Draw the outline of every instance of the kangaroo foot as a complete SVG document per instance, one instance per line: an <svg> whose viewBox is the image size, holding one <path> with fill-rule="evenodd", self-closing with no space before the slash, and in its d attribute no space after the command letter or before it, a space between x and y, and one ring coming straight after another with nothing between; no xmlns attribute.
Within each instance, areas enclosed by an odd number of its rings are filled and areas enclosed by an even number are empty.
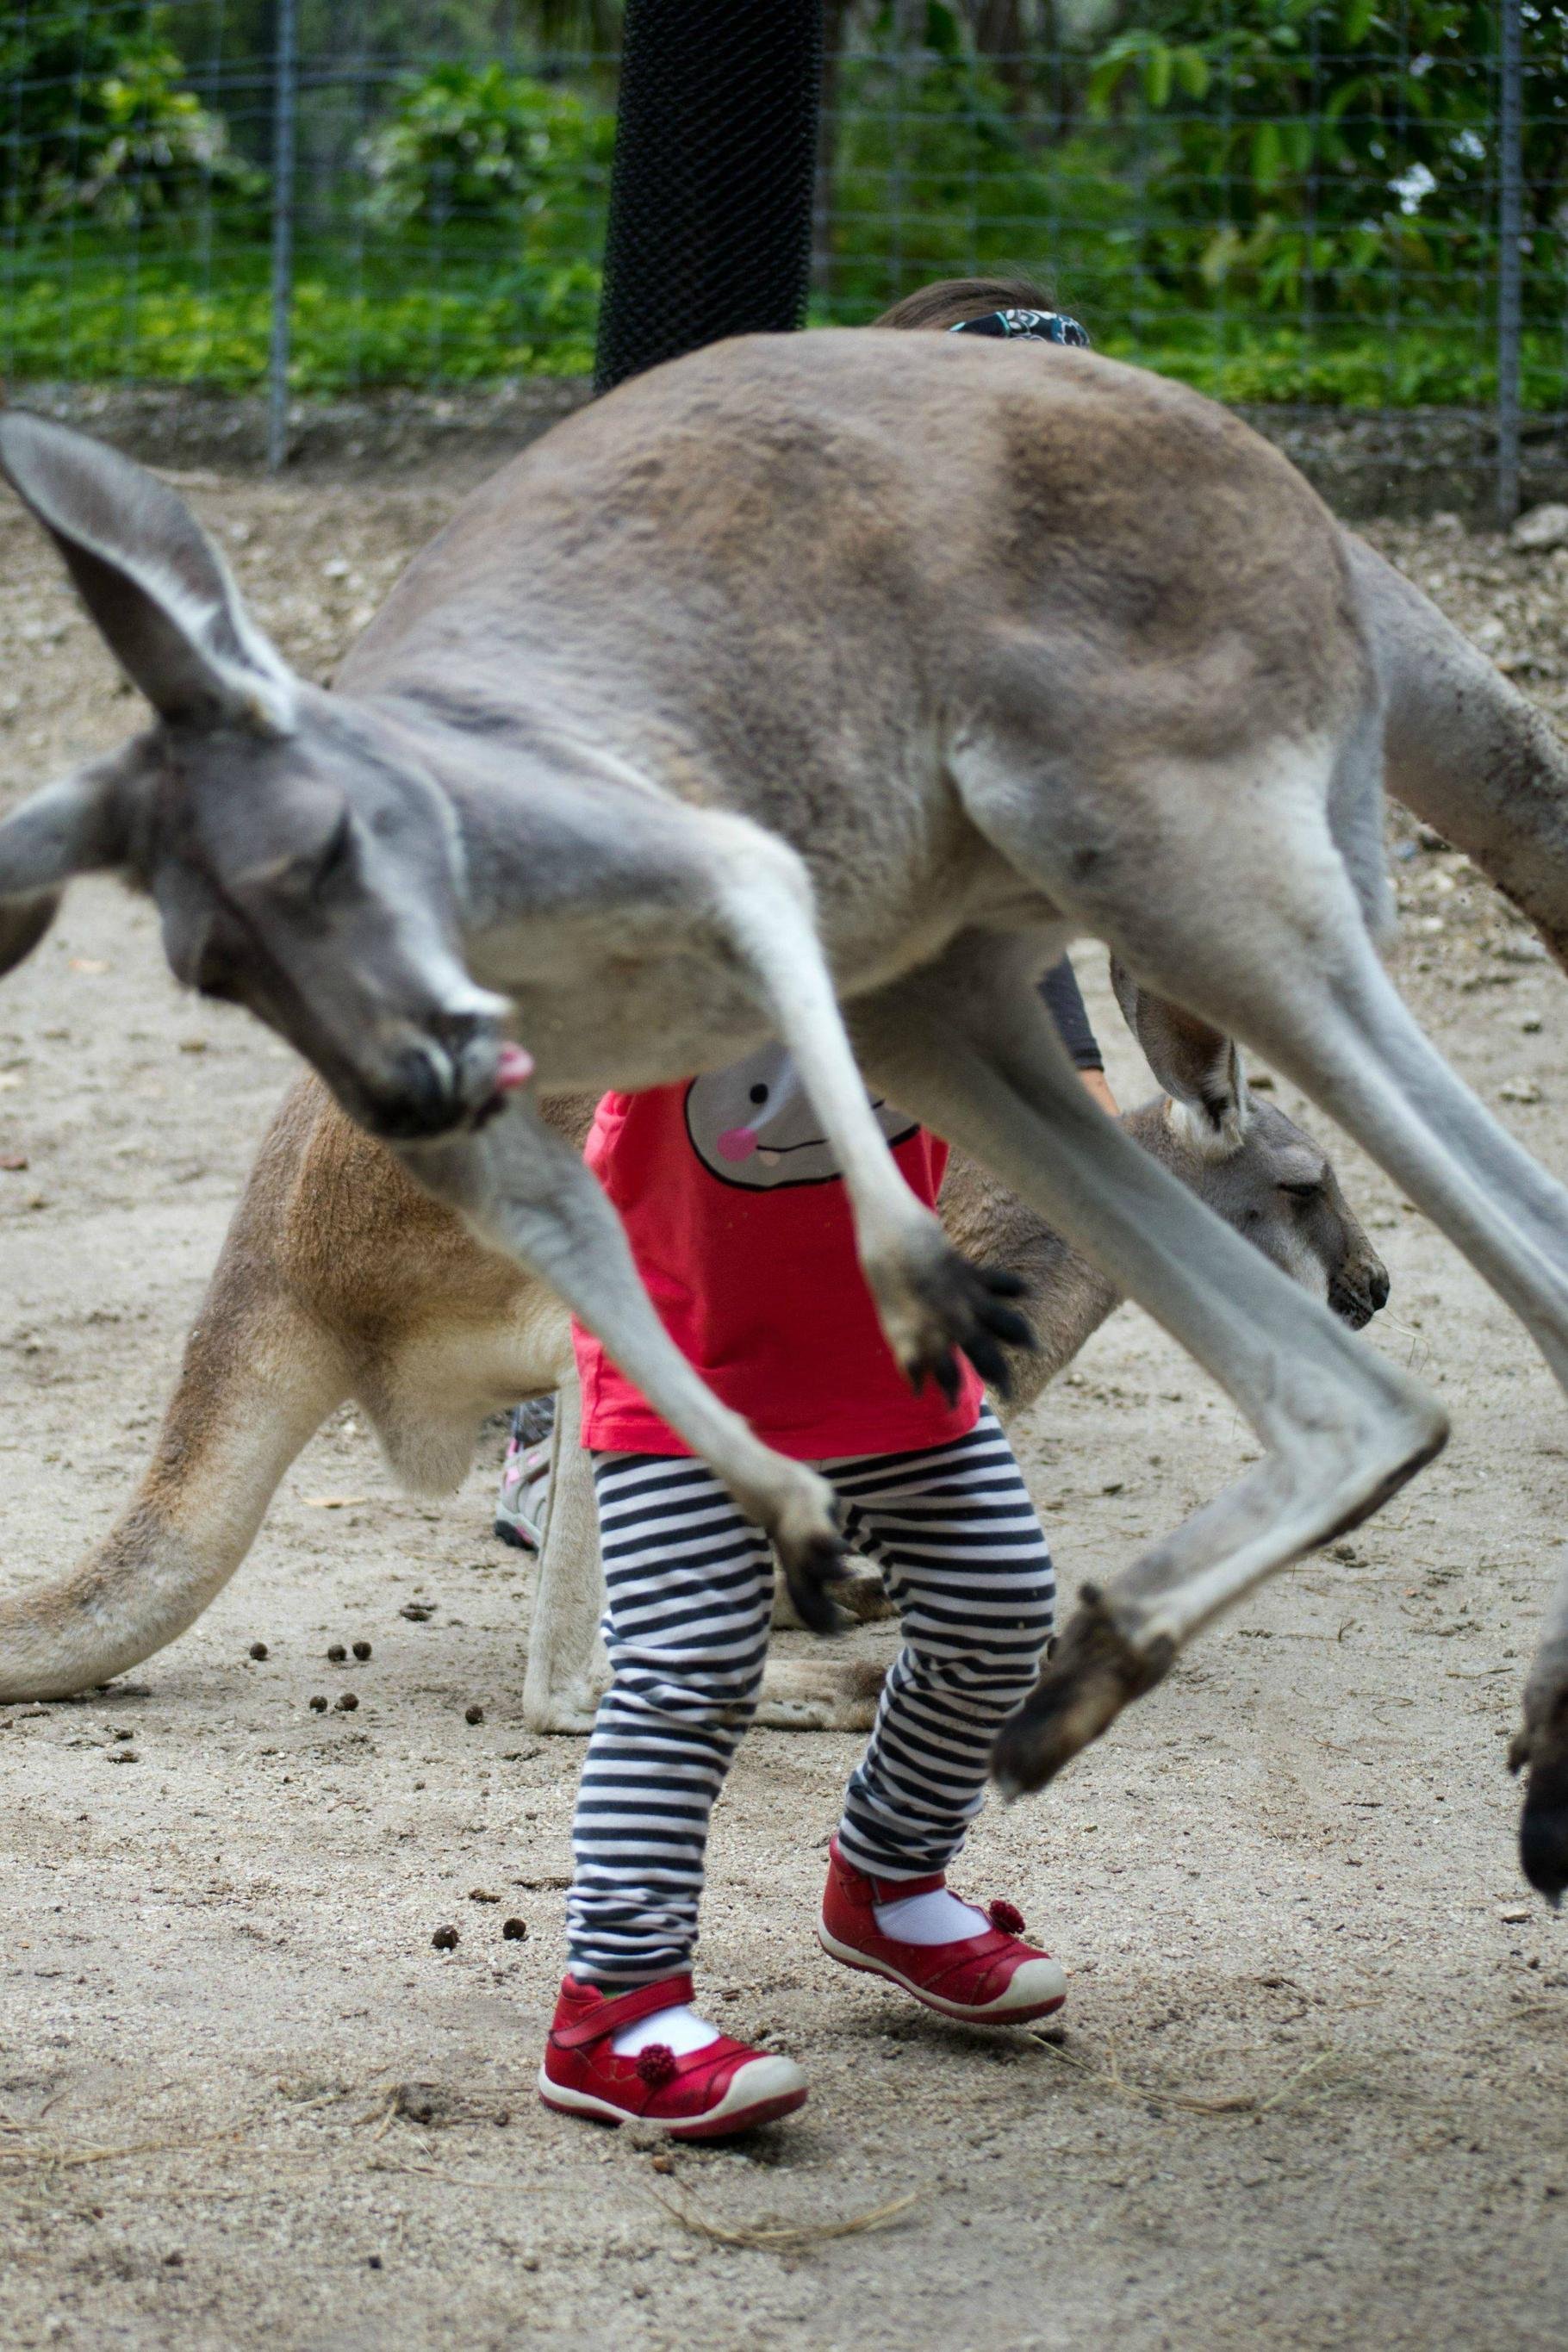
<svg viewBox="0 0 1568 2352"><path fill-rule="evenodd" d="M842 1665L826 1665L815 1661L769 1661L754 1719L758 1727L785 1730L865 1732L873 1723L886 1669L875 1661L857 1661Z"/></svg>
<svg viewBox="0 0 1568 2352"><path fill-rule="evenodd" d="M1511 1771L1526 1770L1526 1786L1520 1827L1520 1852L1522 1869L1531 1885L1556 1908L1568 1886L1568 1661L1559 1666L1560 1680L1556 1690L1543 1693L1539 1667L1525 1695L1525 1723L1511 1743L1508 1759Z"/></svg>
<svg viewBox="0 0 1568 2352"><path fill-rule="evenodd" d="M1116 1624L1097 1587L1082 1587L1079 1605L1030 1696L1001 1728L993 1753L993 1771L1005 1801L1039 1790L1080 1750L1099 1737L1129 1702L1144 1694L1162 1679L1176 1655L1174 1643L1160 1636L1146 1652L1135 1649Z"/></svg>

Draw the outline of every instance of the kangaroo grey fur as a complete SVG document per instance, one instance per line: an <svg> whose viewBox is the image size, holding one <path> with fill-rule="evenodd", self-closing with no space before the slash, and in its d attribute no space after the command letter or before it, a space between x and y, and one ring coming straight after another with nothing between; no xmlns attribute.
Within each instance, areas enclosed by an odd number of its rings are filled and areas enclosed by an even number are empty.
<svg viewBox="0 0 1568 2352"><path fill-rule="evenodd" d="M1444 1414L1409 1373L1373 1354L1089 1103L1032 990L1035 972L1074 934L1105 940L1141 987L1255 1046L1338 1118L1450 1235L1568 1376L1568 1202L1431 1051L1380 967L1383 696L1364 578L1328 512L1284 458L1212 403L1095 355L833 332L723 345L640 378L560 425L473 499L408 571L324 698L289 676L245 616L218 559L173 494L81 438L13 415L0 421L0 456L162 722L135 746L26 805L0 834L0 893L20 900L18 938L72 870L111 864L156 894L175 972L242 1000L306 1052L348 1108L394 1140L416 1178L557 1287L774 1541L802 1614L825 1623L837 1543L824 1485L770 1453L705 1391L664 1337L597 1188L526 1099L497 1111L502 1018L528 1045L544 1091L652 1085L723 1064L772 1034L788 1045L846 1177L867 1276L895 1355L912 1375L948 1376L955 1343L984 1362L1016 1335L1000 1283L970 1269L899 1183L856 1070L1005 1179L1189 1348L1251 1421L1265 1458L1079 1609L1038 1688L998 1744L1004 1784L1037 1787L1163 1673L1184 1642L1260 1579L1372 1511L1445 1442ZM1555 1666L1533 1680L1524 1864L1548 1894L1568 1884L1568 1714Z"/></svg>

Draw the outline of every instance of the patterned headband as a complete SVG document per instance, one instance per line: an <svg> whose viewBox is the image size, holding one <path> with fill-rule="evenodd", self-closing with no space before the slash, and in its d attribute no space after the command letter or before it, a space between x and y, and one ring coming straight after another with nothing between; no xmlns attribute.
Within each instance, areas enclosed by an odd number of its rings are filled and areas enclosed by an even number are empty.
<svg viewBox="0 0 1568 2352"><path fill-rule="evenodd" d="M955 324L947 331L979 334L1001 338L1021 338L1089 349L1091 339L1081 324L1068 314L1027 309L1004 309Z"/></svg>

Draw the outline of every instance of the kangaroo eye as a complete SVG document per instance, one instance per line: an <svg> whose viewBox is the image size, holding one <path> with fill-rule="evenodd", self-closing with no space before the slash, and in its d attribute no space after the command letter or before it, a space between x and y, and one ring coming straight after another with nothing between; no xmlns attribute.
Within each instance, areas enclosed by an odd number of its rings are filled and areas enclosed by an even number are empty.
<svg viewBox="0 0 1568 2352"><path fill-rule="evenodd" d="M768 1099L769 1088L765 1084L759 1083L750 1089L749 1098L753 1105L761 1105Z"/></svg>
<svg viewBox="0 0 1568 2352"><path fill-rule="evenodd" d="M1282 1183L1279 1189L1289 1198L1303 1202L1314 1201L1321 1196L1322 1188L1319 1181L1311 1181Z"/></svg>

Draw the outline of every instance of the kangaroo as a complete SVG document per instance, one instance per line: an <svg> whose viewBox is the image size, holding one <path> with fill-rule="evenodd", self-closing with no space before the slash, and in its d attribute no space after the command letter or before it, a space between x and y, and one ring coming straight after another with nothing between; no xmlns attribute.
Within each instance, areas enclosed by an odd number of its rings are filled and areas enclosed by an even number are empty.
<svg viewBox="0 0 1568 2352"><path fill-rule="evenodd" d="M0 1698L56 1697L104 1682L167 1644L204 1611L244 1559L285 1468L330 1412L349 1397L376 1430L395 1475L418 1492L448 1493L467 1473L485 1418L526 1395L560 1391L550 1516L529 1643L523 1715L534 1731L587 1732L603 1681L602 1589L591 1474L576 1438L578 1403L568 1315L549 1286L473 1241L458 1216L420 1191L386 1150L347 1119L317 1079L305 1078L288 1095L265 1138L197 1317L148 1470L115 1526L67 1578L0 1601ZM1237 1115L1223 1150L1199 1126L1198 1084L1218 1050L1194 1025L1162 1054L1170 1084L1184 1090L1122 1117L1124 1129L1354 1328L1386 1303L1389 1281L1321 1148L1280 1111L1237 1087ZM1005 1419L1026 1410L1120 1302L1111 1282L973 1160L954 1154L940 1200L943 1224L960 1248L1014 1275L1037 1341L1015 1352ZM782 1727L852 1728L869 1724L881 1672L823 1662L772 1662L758 1719ZM594 1104L567 1098L546 1105L545 1117L580 1150ZM1152 1037L1163 1008L1132 1001L1133 1025Z"/></svg>
<svg viewBox="0 0 1568 2352"><path fill-rule="evenodd" d="M1033 992L1034 975L1075 935L1103 940L1142 988L1258 1050L1329 1110L1460 1246L1568 1381L1568 1196L1518 1148L1427 1045L1380 965L1383 691L1365 589L1328 510L1278 451L1196 394L1091 353L859 331L738 340L655 370L567 420L476 494L405 574L325 696L290 676L245 613L218 556L174 494L85 438L12 413L0 421L0 457L160 721L146 737L26 803L0 832L10 957L41 935L47 899L83 866L112 866L156 895L175 974L240 1000L298 1045L347 1107L482 1239L542 1273L773 1540L801 1615L826 1626L840 1549L823 1482L768 1451L710 1396L663 1335L602 1196L535 1097L658 1083L722 1066L773 1036L789 1049L845 1177L866 1275L896 1358L912 1377L951 1378L955 1346L994 1378L1023 1335L1010 1276L974 1270L901 1188L861 1079L988 1167L1169 1329L1229 1392L1259 1437L1264 1458L1081 1606L996 1753L1005 1787L1038 1787L1163 1675L1183 1645L1258 1580L1373 1511L1444 1444L1445 1416L1413 1375L1372 1351L1089 1101ZM1522 1860L1547 1894L1568 1885L1568 1644L1534 1676ZM1237 1112L1216 1062L1195 1114L1218 1139Z"/></svg>

